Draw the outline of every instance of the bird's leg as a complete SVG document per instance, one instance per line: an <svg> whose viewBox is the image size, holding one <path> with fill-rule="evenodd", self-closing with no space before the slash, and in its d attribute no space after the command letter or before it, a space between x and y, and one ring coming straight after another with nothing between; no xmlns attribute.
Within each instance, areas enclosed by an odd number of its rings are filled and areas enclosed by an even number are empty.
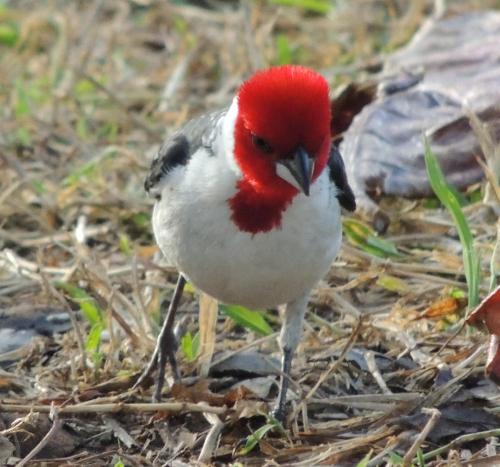
<svg viewBox="0 0 500 467"><path fill-rule="evenodd" d="M284 423L286 416L286 399L289 382L290 371L292 366L292 360L300 339L302 331L303 320L307 305L309 294L307 294L286 305L284 320L281 331L279 341L282 354L282 362L279 391L276 405L272 415L279 421Z"/></svg>
<svg viewBox="0 0 500 467"><path fill-rule="evenodd" d="M149 377L153 370L158 366L158 374L153 399L154 403L161 400L161 394L164 383L165 375L165 369L167 358L171 366L175 381L180 380L180 376L175 355L176 349L176 344L175 337L173 333L173 327L175 316L183 291L186 281L182 274L179 274L175 290L160 332L157 339L157 343L152 356L146 368L134 386L134 388L139 387L147 377Z"/></svg>

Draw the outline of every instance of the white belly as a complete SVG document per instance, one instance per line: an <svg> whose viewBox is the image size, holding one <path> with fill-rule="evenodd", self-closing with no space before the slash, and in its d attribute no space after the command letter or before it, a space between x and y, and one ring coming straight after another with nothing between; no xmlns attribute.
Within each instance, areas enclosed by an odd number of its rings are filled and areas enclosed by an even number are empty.
<svg viewBox="0 0 500 467"><path fill-rule="evenodd" d="M326 172L313 184L309 198L299 193L283 214L281 228L253 235L239 230L230 218L231 214L227 201L232 195L221 196L221 193L234 193L234 181L228 181L226 187L218 185L217 190L204 189L196 192L181 183L177 186L170 185L162 192L162 200L154 206L153 227L157 241L169 263L178 268L195 286L224 303L237 304L252 308L267 308L292 301L312 289L328 270L340 247L341 239L340 207Z"/></svg>

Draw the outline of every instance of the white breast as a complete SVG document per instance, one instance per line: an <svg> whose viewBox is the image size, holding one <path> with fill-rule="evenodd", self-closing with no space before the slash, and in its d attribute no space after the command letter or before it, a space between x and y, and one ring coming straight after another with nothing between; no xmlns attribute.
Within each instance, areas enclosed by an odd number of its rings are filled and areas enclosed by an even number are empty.
<svg viewBox="0 0 500 467"><path fill-rule="evenodd" d="M326 169L312 186L310 196L298 194L283 214L281 228L253 235L239 230L230 218L231 213L227 200L235 194L238 174L231 170L222 158L212 156L202 150L192 158L187 166L180 167L168 175L171 181L163 190L161 200L155 206L153 216L153 227L157 242L169 262L180 270L195 286L223 302L242 305L252 308L266 308L289 302L311 289L328 270L340 247L341 239L340 207L336 197L334 185L330 183Z"/></svg>

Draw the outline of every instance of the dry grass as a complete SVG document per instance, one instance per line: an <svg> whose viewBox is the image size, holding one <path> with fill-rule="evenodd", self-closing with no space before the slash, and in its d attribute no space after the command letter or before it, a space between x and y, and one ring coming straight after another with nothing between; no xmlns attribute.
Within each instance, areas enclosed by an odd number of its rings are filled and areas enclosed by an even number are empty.
<svg viewBox="0 0 500 467"><path fill-rule="evenodd" d="M315 293L293 375L296 398L287 435L273 432L247 455L240 455L244 438L262 426L273 392L258 397L230 387L244 378L250 388L252 380L233 371L215 380L209 389L204 379L189 387L174 388L162 406L148 405L149 393L131 394L128 390L153 348L160 301L172 293L174 274L157 263L149 223L150 204L141 185L150 159L164 136L192 115L227 104L237 85L257 67L290 60L315 67L331 78L332 85L363 76L367 68L406 40L431 12L430 2L376 1L344 2L324 17L258 0L236 8L233 2L206 1L213 9L153 0L40 1L20 0L0 8L0 23L17 27L16 46L0 46L0 310L38 310L40 306L71 312L74 328L66 334L36 339L11 356L0 375L2 437L14 443L17 456L35 455L58 458L43 465L130 465L177 465L210 459L220 463L308 465L329 464L354 465L371 452L370 466L395 460L398 452L409 466L422 448L429 465L451 465L457 458L469 458L469 465L492 465L497 456L495 421L499 401L497 389L483 380L485 336L468 328L453 336L465 307L449 293L465 289L459 242L448 214L423 203L385 200L394 219L388 237L404 255L392 260L376 258L347 243L330 275ZM215 360L221 360L221 351L259 350L265 355L278 352L274 335L262 339L219 316ZM482 295L487 290L489 261L498 235L487 205L478 202L465 209L483 261ZM80 314L78 301L60 283L75 285L94 299L103 316L98 325L106 329L99 351L86 344L90 324ZM183 330L197 331L197 303L192 293L184 300L180 314ZM459 9L481 8L495 2L461 2L453 6ZM194 375L195 365L185 359L180 365L184 375ZM270 376L252 384L255 391L272 383ZM29 458L17 465L42 465ZM279 330L278 316L272 314L274 330Z"/></svg>

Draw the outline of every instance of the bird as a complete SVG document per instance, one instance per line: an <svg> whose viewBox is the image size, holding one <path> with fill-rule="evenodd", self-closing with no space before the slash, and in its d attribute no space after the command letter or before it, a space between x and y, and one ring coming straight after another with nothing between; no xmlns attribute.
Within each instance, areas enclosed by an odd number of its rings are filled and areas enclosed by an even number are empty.
<svg viewBox="0 0 500 467"><path fill-rule="evenodd" d="M175 380L180 380L180 375L175 356L176 346L173 329L175 315L186 281L222 303L239 305L254 309L284 308L283 322L278 341L282 356L278 395L273 414L278 421L285 421L288 384L293 358L300 340L304 317L311 291L329 270L341 246L342 233L341 210L355 211L355 198L347 179L344 163L337 147L332 141L331 108L328 83L322 75L310 68L297 64L270 67L256 72L240 85L229 107L193 118L163 143L152 162L144 188L154 200L152 227L155 239L168 263L178 270L179 276L153 355L135 386L141 386L156 368L157 376L153 400L160 401L168 360Z"/></svg>

